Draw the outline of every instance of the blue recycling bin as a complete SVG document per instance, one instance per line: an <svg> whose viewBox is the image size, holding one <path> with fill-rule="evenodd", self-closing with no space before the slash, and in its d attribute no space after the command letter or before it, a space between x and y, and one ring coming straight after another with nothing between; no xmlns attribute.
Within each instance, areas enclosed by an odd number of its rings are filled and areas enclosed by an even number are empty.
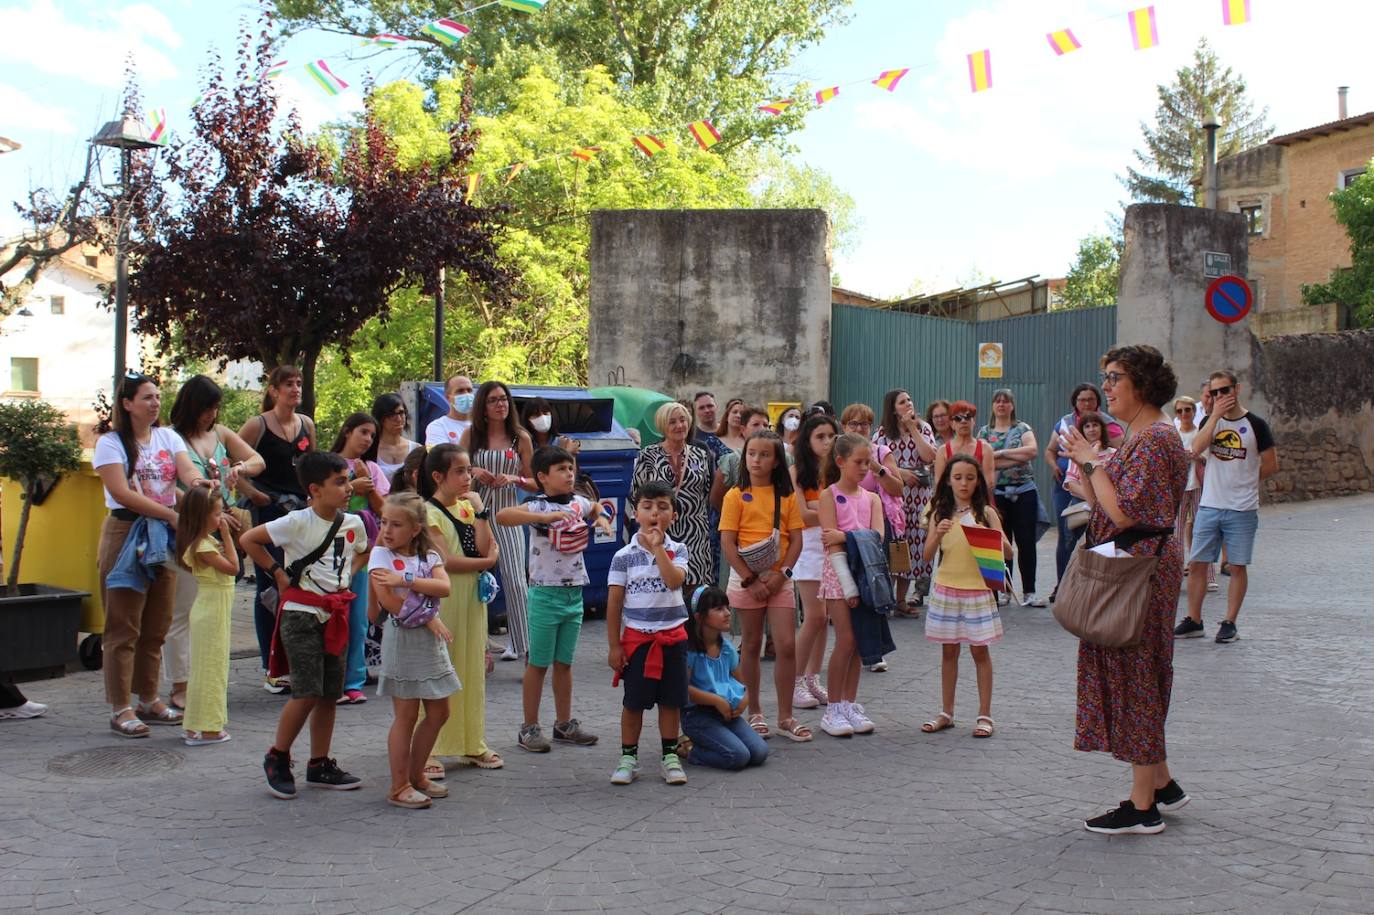
<svg viewBox="0 0 1374 915"><path fill-rule="evenodd" d="M560 434L579 441L578 469L591 477L598 490L603 509L611 515L616 530L613 538L594 528L584 558L590 582L584 589L584 606L592 612L604 612L608 593L606 582L611 560L617 550L627 542L626 510L634 464L640 448L613 416L613 399L593 397L585 388L510 385L514 409L519 413L527 401L540 396L550 404ZM426 382L403 388L415 425L412 437L421 441L425 426L448 411L442 383ZM504 581L503 590L487 608L491 619L504 614Z"/></svg>

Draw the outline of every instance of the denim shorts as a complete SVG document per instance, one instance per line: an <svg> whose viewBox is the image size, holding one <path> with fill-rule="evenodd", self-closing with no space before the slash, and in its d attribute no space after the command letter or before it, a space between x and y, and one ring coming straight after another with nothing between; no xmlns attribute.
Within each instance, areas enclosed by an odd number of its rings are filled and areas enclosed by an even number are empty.
<svg viewBox="0 0 1374 915"><path fill-rule="evenodd" d="M1248 566L1252 563L1253 546L1258 524L1258 510L1239 511L1201 506L1197 508L1194 521L1191 562L1217 562L1224 544L1229 565Z"/></svg>

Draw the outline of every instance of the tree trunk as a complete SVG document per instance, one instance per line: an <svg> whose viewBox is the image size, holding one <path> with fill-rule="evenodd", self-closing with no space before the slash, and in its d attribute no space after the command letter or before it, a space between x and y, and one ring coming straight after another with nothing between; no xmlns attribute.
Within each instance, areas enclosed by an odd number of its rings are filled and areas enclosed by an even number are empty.
<svg viewBox="0 0 1374 915"><path fill-rule="evenodd" d="M14 548L7 579L7 588L10 594L16 594L23 546L32 503L32 494L30 487L26 484L22 500L22 505L20 517L15 536Z"/></svg>
<svg viewBox="0 0 1374 915"><path fill-rule="evenodd" d="M315 414L316 400L315 383L317 364L322 348L317 346L309 349L303 354L299 363L303 376L303 383L301 411L313 419Z"/></svg>

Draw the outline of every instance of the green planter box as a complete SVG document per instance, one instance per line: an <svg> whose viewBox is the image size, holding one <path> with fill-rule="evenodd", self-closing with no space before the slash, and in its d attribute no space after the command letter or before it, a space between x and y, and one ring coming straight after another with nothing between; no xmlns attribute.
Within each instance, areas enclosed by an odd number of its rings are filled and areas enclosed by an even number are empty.
<svg viewBox="0 0 1374 915"><path fill-rule="evenodd" d="M0 586L0 673L45 673L49 675L61 675L67 664L77 657L77 640L83 599L88 598L90 593L41 584L20 584L18 595L10 595Z"/></svg>

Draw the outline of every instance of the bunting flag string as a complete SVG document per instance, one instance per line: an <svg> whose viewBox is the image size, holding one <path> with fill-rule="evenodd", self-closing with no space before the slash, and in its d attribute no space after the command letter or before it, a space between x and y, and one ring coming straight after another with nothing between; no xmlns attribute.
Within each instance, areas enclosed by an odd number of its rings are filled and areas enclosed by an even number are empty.
<svg viewBox="0 0 1374 915"><path fill-rule="evenodd" d="M661 139L651 134L636 135L633 139L634 145L649 158L651 159L658 153L666 150L666 146Z"/></svg>
<svg viewBox="0 0 1374 915"><path fill-rule="evenodd" d="M602 147L592 146L578 148L569 154L574 158L584 162L591 162L600 151Z"/></svg>
<svg viewBox="0 0 1374 915"><path fill-rule="evenodd" d="M526 167L525 163L521 162L515 164L509 168L509 174L502 183L502 186L508 186Z"/></svg>
<svg viewBox="0 0 1374 915"><path fill-rule="evenodd" d="M1077 50L1081 49L1082 45L1076 37L1071 29L1067 28L1048 33L1046 37L1051 48L1057 56L1062 56Z"/></svg>
<svg viewBox="0 0 1374 915"><path fill-rule="evenodd" d="M990 89L992 85L990 50L984 49L967 55L969 78L972 92L976 93Z"/></svg>
<svg viewBox="0 0 1374 915"><path fill-rule="evenodd" d="M387 33L382 33L367 37L362 43L366 45L381 47L394 47L403 45L410 42L412 39L406 36Z"/></svg>
<svg viewBox="0 0 1374 915"><path fill-rule="evenodd" d="M164 145L168 144L170 137L167 130L168 122L165 108L158 108L150 112L151 121L148 140Z"/></svg>
<svg viewBox="0 0 1374 915"><path fill-rule="evenodd" d="M689 131L702 150L708 150L721 141L721 136L709 120L704 119L692 123L689 127Z"/></svg>
<svg viewBox="0 0 1374 915"><path fill-rule="evenodd" d="M1128 18L1133 44L1136 51L1157 47L1159 40L1155 9L1153 5L1128 12Z"/></svg>
<svg viewBox="0 0 1374 915"><path fill-rule="evenodd" d="M1223 16L1223 23L1228 26L1245 24L1250 21L1250 0L1222 0Z"/></svg>
<svg viewBox="0 0 1374 915"><path fill-rule="evenodd" d="M340 94L343 90L348 88L349 84L334 74L322 58L307 65L306 70L319 86L329 95L334 96Z"/></svg>
<svg viewBox="0 0 1374 915"><path fill-rule="evenodd" d="M466 189L464 199L464 203L470 203L474 196L480 184L482 175L474 173L466 176Z"/></svg>
<svg viewBox="0 0 1374 915"><path fill-rule="evenodd" d="M837 97L840 92L840 86L832 86L815 92L815 102L818 107L825 104Z"/></svg>
<svg viewBox="0 0 1374 915"><path fill-rule="evenodd" d="M276 79L283 75L289 63L286 59L275 62L269 66L267 70L263 73L262 78L266 80Z"/></svg>
<svg viewBox="0 0 1374 915"><path fill-rule="evenodd" d="M890 92L895 92L898 84L904 76L910 72L910 68L903 68L901 69L884 71L878 78L872 81L873 85Z"/></svg>
<svg viewBox="0 0 1374 915"><path fill-rule="evenodd" d="M431 37L446 47L453 47L464 37L471 32L471 28L453 20L444 18L428 23L421 29L422 33Z"/></svg>
<svg viewBox="0 0 1374 915"><path fill-rule="evenodd" d="M528 13L537 12L543 9L548 0L500 0L500 5L515 10Z"/></svg>
<svg viewBox="0 0 1374 915"><path fill-rule="evenodd" d="M787 99L770 102L759 106L757 110L776 116L783 114L786 109L796 102L792 99Z"/></svg>

